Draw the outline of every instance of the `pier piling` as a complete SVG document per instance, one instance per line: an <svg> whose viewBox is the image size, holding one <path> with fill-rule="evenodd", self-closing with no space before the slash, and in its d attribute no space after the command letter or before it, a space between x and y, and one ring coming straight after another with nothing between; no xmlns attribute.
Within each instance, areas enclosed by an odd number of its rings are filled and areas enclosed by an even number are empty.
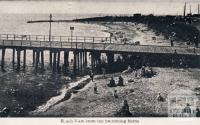
<svg viewBox="0 0 200 125"><path fill-rule="evenodd" d="M26 65L26 49L24 49L24 50L23 63L23 69L25 69Z"/></svg>
<svg viewBox="0 0 200 125"><path fill-rule="evenodd" d="M17 49L17 71L21 70L20 69L20 62L21 54L21 50L19 49Z"/></svg>
<svg viewBox="0 0 200 125"><path fill-rule="evenodd" d="M76 68L77 64L77 51L75 51L73 52L74 56L74 60L73 69L73 74L75 78L77 74L77 66Z"/></svg>
<svg viewBox="0 0 200 125"><path fill-rule="evenodd" d="M56 52L53 52L53 72L56 72L56 54L57 56Z"/></svg>
<svg viewBox="0 0 200 125"><path fill-rule="evenodd" d="M35 62L36 58L35 59L36 53L35 49L34 51L33 49L33 64L32 62L33 68L35 66Z"/></svg>
<svg viewBox="0 0 200 125"><path fill-rule="evenodd" d="M4 70L4 66L5 62L4 63L5 59L5 53L6 49L4 47L2 50L2 59L1 66L2 70Z"/></svg>
<svg viewBox="0 0 200 125"><path fill-rule="evenodd" d="M57 62L57 70L59 73L60 69L60 51L56 52L58 53Z"/></svg>
<svg viewBox="0 0 200 125"><path fill-rule="evenodd" d="M38 69L39 59L40 55L40 51L36 51L36 72Z"/></svg>
<svg viewBox="0 0 200 125"><path fill-rule="evenodd" d="M13 67L14 69L15 61L15 48L13 48L12 61Z"/></svg>
<svg viewBox="0 0 200 125"><path fill-rule="evenodd" d="M41 54L41 69L44 70L44 51L42 49Z"/></svg>
<svg viewBox="0 0 200 125"><path fill-rule="evenodd" d="M68 62L69 58L68 60L69 56L69 52L68 51L64 51L64 73L66 74L67 73L67 69L69 66L69 60Z"/></svg>
<svg viewBox="0 0 200 125"><path fill-rule="evenodd" d="M50 49L49 56L49 60L50 66L52 69L52 54L53 54L51 50Z"/></svg>

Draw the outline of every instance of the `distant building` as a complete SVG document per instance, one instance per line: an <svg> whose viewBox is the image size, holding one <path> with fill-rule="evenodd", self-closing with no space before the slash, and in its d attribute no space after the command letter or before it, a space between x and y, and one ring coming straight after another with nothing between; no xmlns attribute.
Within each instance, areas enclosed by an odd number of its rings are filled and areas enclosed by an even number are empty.
<svg viewBox="0 0 200 125"><path fill-rule="evenodd" d="M136 17L141 17L142 16L141 13L137 13L132 16Z"/></svg>

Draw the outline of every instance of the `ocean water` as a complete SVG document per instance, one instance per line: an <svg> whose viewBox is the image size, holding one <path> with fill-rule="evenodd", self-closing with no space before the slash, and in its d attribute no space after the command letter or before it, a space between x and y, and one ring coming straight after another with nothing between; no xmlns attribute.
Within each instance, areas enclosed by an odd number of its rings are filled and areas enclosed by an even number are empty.
<svg viewBox="0 0 200 125"><path fill-rule="evenodd" d="M48 35L49 31L49 23L27 23L27 21L34 20L50 19L49 18L49 14L7 14L3 13L5 14L0 14L0 34L5 34L32 35ZM72 26L75 28L73 32L73 36L78 36L105 37L109 37L109 33L104 32L102 31L107 29L107 28L103 26L91 24L75 23L52 23L52 35L57 36L70 36L70 26ZM53 14L53 19L70 19L87 17L90 15L85 15L83 14L82 16L78 15L72 16L74 15L58 14ZM11 65L12 51L7 49L6 53L6 57L7 65ZM27 65L31 66L32 62L32 51L27 51ZM48 61L49 57L48 52L45 52L45 63L47 64L50 62ZM63 53L61 53L61 64L63 61ZM70 60L72 57L72 53L70 53Z"/></svg>

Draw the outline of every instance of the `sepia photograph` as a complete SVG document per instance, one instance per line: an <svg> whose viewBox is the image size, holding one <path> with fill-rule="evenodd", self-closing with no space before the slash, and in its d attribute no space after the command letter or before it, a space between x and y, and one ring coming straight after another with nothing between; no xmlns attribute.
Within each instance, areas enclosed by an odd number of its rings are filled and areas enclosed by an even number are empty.
<svg viewBox="0 0 200 125"><path fill-rule="evenodd" d="M143 117L152 118L196 118L200 117L200 30L200 0L0 0L0 117L3 118L75 118L139 118ZM70 123L69 119L62 119L61 123ZM137 123L137 120L133 121L129 120L130 123Z"/></svg>

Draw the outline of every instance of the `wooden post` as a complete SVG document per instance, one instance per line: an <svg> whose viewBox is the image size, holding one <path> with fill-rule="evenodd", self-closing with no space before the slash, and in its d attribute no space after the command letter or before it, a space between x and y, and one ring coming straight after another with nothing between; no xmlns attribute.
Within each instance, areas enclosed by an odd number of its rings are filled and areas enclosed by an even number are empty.
<svg viewBox="0 0 200 125"><path fill-rule="evenodd" d="M15 49L13 49L12 61L13 67L14 69L15 61Z"/></svg>
<svg viewBox="0 0 200 125"><path fill-rule="evenodd" d="M91 64L92 72L94 72L94 54L95 53L91 52Z"/></svg>
<svg viewBox="0 0 200 125"><path fill-rule="evenodd" d="M32 64L34 68L35 64L35 61L36 57L35 59L36 53L36 52L37 51L33 50L33 64Z"/></svg>
<svg viewBox="0 0 200 125"><path fill-rule="evenodd" d="M49 58L50 67L52 67L52 54L53 54L51 50L50 49Z"/></svg>
<svg viewBox="0 0 200 125"><path fill-rule="evenodd" d="M40 55L40 51L36 51L36 71L38 69L39 59Z"/></svg>
<svg viewBox="0 0 200 125"><path fill-rule="evenodd" d="M5 57L5 48L3 48L2 51L2 61L1 66L2 70L4 70L4 66L5 62L4 63Z"/></svg>
<svg viewBox="0 0 200 125"><path fill-rule="evenodd" d="M24 53L23 60L23 69L25 69L26 63L26 49L24 49Z"/></svg>
<svg viewBox="0 0 200 125"><path fill-rule="evenodd" d="M21 70L20 69L20 62L21 50L17 49L17 71Z"/></svg>
<svg viewBox="0 0 200 125"><path fill-rule="evenodd" d="M45 51L41 50L41 69L44 70L44 52Z"/></svg>
<svg viewBox="0 0 200 125"><path fill-rule="evenodd" d="M77 63L78 73L80 70L80 52L78 52L77 55Z"/></svg>
<svg viewBox="0 0 200 125"><path fill-rule="evenodd" d="M68 51L64 51L64 73L68 73L66 71L68 70L66 70L69 65L68 56L69 58L69 52Z"/></svg>
<svg viewBox="0 0 200 125"><path fill-rule="evenodd" d="M60 67L60 51L58 51L57 64L57 71L59 71Z"/></svg>
<svg viewBox="0 0 200 125"><path fill-rule="evenodd" d="M85 51L85 68L87 68L87 51Z"/></svg>
<svg viewBox="0 0 200 125"><path fill-rule="evenodd" d="M76 69L77 57L77 52L76 51L72 52L74 53L74 58L73 71L74 76L75 78L77 73Z"/></svg>
<svg viewBox="0 0 200 125"><path fill-rule="evenodd" d="M107 57L108 65L109 70L112 71L113 70L112 66L113 68L114 58L114 54L112 53L107 53Z"/></svg>
<svg viewBox="0 0 200 125"><path fill-rule="evenodd" d="M53 72L56 72L56 57L57 53L55 52L52 54L54 55L53 58Z"/></svg>
<svg viewBox="0 0 200 125"><path fill-rule="evenodd" d="M83 52L83 58L82 56L83 60L83 74L85 71L86 67L85 56L86 56L84 50Z"/></svg>
<svg viewBox="0 0 200 125"><path fill-rule="evenodd" d="M80 55L80 63L81 75L83 72L83 52L81 52Z"/></svg>

